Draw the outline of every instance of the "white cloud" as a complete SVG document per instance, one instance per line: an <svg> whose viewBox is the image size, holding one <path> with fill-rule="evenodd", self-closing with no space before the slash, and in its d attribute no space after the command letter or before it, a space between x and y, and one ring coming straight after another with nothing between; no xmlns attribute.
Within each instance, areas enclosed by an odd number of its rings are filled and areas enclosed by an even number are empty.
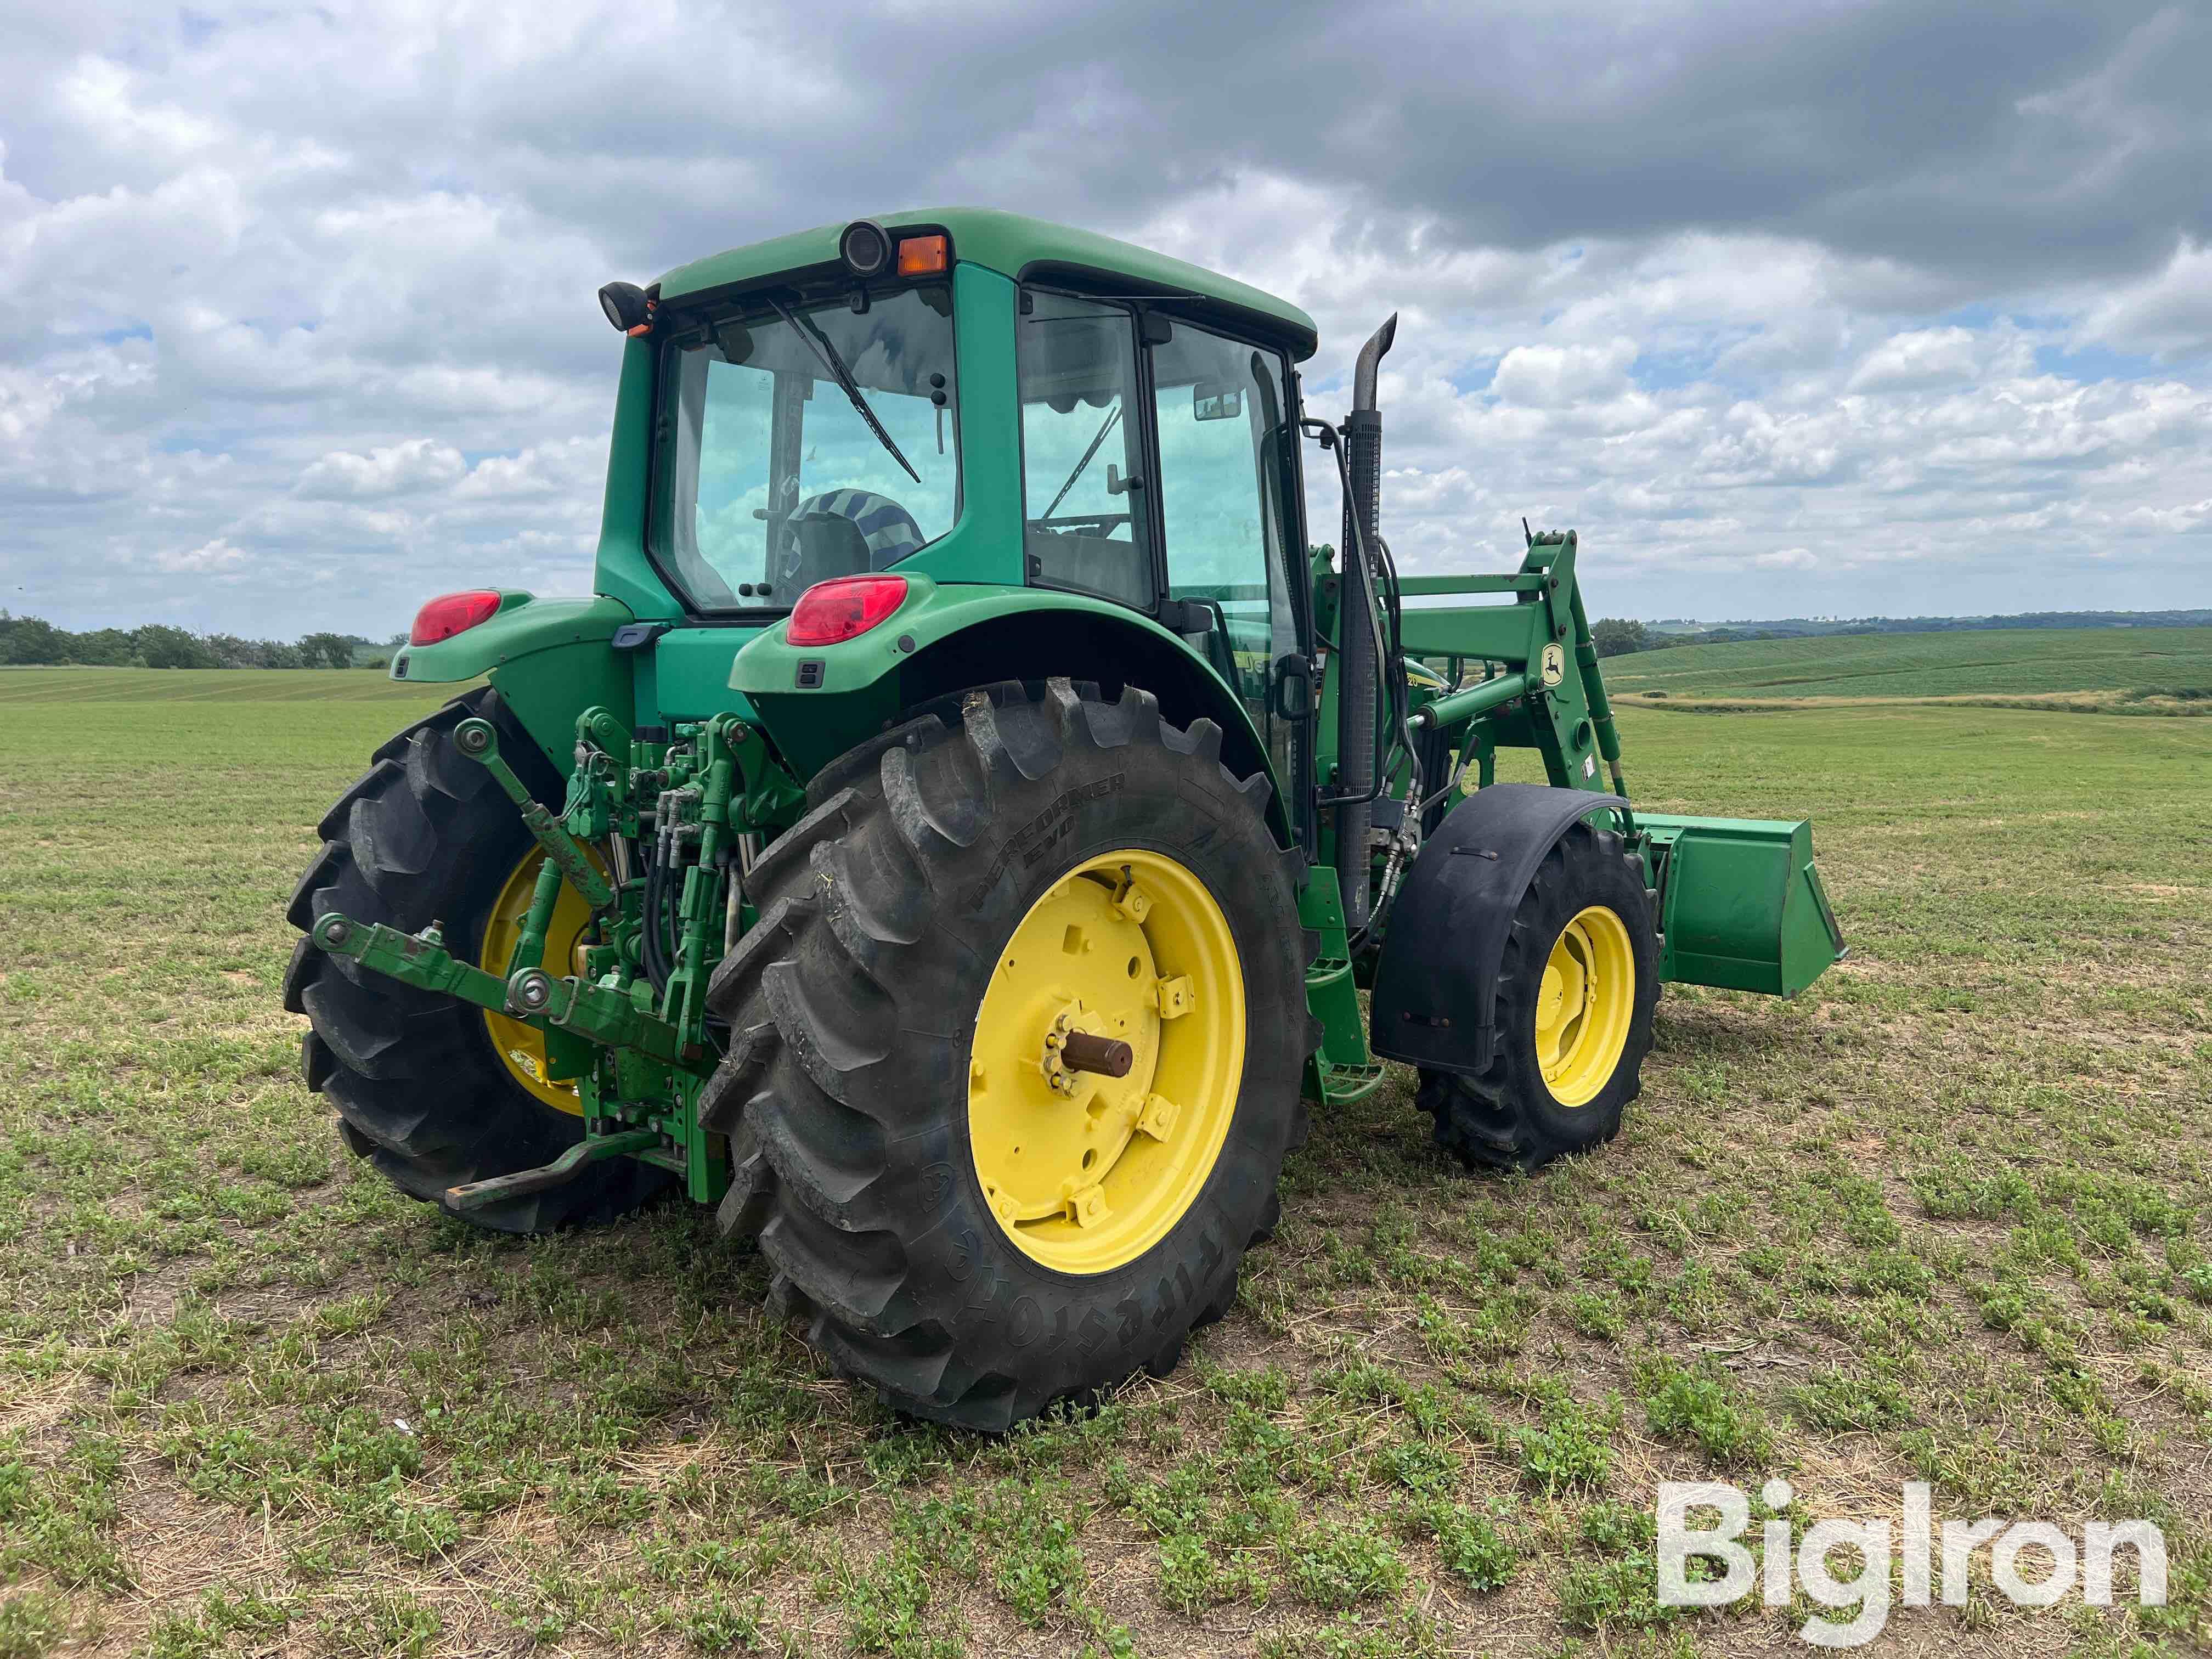
<svg viewBox="0 0 2212 1659"><path fill-rule="evenodd" d="M2212 497L2199 501L2166 507L2139 507L2130 510L2125 516L2126 522L2154 533L2180 534L2212 532Z"/></svg>
<svg viewBox="0 0 2212 1659"><path fill-rule="evenodd" d="M1638 354L1635 341L1619 336L1599 345L1552 345L1516 346L1501 358L1490 387L1504 401L1539 408L1569 408L1617 396L1629 388L1628 370Z"/></svg>
<svg viewBox="0 0 2212 1659"><path fill-rule="evenodd" d="M365 499L422 491L462 480L469 470L459 450L427 436L373 449L365 455L340 451L328 453L303 471L295 493L309 499Z"/></svg>
<svg viewBox="0 0 2212 1659"><path fill-rule="evenodd" d="M2143 283L2127 286L2098 301L2081 325L2079 335L2086 341L2167 356L2203 356L2212 352L2212 248L2185 240L2164 269Z"/></svg>
<svg viewBox="0 0 2212 1659"><path fill-rule="evenodd" d="M1964 385L1978 377L1985 354L1984 337L1974 331L1956 327L1902 331L1881 342L1863 359L1846 384L1854 392L1917 390Z"/></svg>
<svg viewBox="0 0 2212 1659"><path fill-rule="evenodd" d="M187 550L157 550L152 556L156 569L170 574L232 572L247 562L247 554L219 538Z"/></svg>
<svg viewBox="0 0 2212 1659"><path fill-rule="evenodd" d="M560 443L526 449L512 457L494 455L482 459L452 492L457 500L501 501L526 497L574 496L605 477L605 446L575 438Z"/></svg>

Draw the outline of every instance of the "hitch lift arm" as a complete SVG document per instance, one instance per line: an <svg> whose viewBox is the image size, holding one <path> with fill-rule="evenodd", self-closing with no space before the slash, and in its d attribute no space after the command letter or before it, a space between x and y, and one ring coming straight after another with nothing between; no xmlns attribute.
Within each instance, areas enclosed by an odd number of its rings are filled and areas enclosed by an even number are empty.
<svg viewBox="0 0 2212 1659"><path fill-rule="evenodd" d="M418 988L448 994L546 1030L565 1030L603 1046L633 1048L665 1064L703 1076L711 1074L714 1060L668 1022L638 1008L619 991L574 977L556 979L540 968L525 968L507 981L451 956L436 924L411 935L381 924L361 924L335 911L319 919L312 934L319 949L358 961L366 968Z"/></svg>

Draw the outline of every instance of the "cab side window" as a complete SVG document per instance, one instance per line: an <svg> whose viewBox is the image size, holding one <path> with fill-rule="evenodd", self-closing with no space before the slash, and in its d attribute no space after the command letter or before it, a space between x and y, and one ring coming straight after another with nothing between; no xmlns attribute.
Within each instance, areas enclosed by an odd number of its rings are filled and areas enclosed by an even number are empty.
<svg viewBox="0 0 2212 1659"><path fill-rule="evenodd" d="M1149 503L1141 483L1142 432L1138 419L1135 317L1126 307L1030 289L1017 327L1024 483L1024 544L1030 580L1101 595L1146 611L1156 603Z"/></svg>
<svg viewBox="0 0 2212 1659"><path fill-rule="evenodd" d="M1158 504L1165 539L1169 598L1177 602L1190 639L1243 701L1287 775L1287 735L1267 709L1270 665L1297 647L1297 618L1288 580L1284 457L1291 441L1281 358L1177 319L1167 339L1150 349L1159 457Z"/></svg>

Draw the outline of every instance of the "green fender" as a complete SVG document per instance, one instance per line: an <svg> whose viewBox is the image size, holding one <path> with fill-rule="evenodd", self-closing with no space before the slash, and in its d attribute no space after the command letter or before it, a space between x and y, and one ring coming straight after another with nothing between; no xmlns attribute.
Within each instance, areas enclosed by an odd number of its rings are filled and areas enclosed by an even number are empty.
<svg viewBox="0 0 2212 1659"><path fill-rule="evenodd" d="M728 684L749 701L787 763L804 778L928 701L979 684L1063 676L1112 688L1131 684L1154 694L1166 717L1180 726L1208 717L1222 729L1222 761L1241 777L1264 769L1275 788L1267 816L1279 843L1290 844L1288 823L1267 752L1242 702L1200 654L1154 620L1113 602L1053 589L945 582L903 570L909 589L898 610L866 634L836 646L793 647L780 623L748 641L734 658Z"/></svg>
<svg viewBox="0 0 2212 1659"><path fill-rule="evenodd" d="M539 599L520 590L500 590L501 609L487 621L437 644L407 647L395 654L389 672L392 679L432 684L462 683L488 676L511 711L563 776L573 768L576 717L594 704L625 712L634 702L631 664L610 644L615 630L633 620L629 609L613 599Z"/></svg>

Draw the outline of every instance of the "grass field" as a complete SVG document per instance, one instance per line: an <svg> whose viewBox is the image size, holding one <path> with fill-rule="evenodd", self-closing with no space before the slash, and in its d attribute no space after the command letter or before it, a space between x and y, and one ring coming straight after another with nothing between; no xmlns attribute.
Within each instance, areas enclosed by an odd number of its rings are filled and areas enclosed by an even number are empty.
<svg viewBox="0 0 2212 1659"><path fill-rule="evenodd" d="M1607 659L1607 687L1621 693L1707 698L1948 698L2197 690L2200 696L2212 695L2212 628L1986 630L1954 633L1832 635L1685 647Z"/></svg>
<svg viewBox="0 0 2212 1659"><path fill-rule="evenodd" d="M295 1073L301 1023L279 1008L289 888L315 848L312 825L374 744L434 699L369 675L9 672L0 682L0 1659L68 1654L806 1654L1723 1655L1796 1651L1808 1606L1670 1613L1652 1601L1651 1498L1659 1480L1789 1476L1802 1516L1893 1516L1902 1480L1931 1480L1938 1515L2155 1519L2167 1529L2172 1601L2163 1611L2015 1610L1978 1574L1966 1607L1896 1613L1876 1652L2105 1656L2200 1650L2212 1613L2212 726L1949 706L1820 708L1692 720L1625 710L1630 782L1652 808L1815 817L1820 860L1853 953L1796 1003L1670 988L1642 1097L1619 1142L1530 1181L1471 1178L1434 1158L1403 1079L1319 1125L1287 1172L1280 1236L1250 1257L1239 1304L1168 1379L1127 1387L1098 1415L986 1442L892 1421L763 1313L758 1258L724 1249L706 1214L672 1206L604 1231L526 1241L479 1236L397 1195L345 1154ZM1983 635L1902 645L1988 652Z"/></svg>

